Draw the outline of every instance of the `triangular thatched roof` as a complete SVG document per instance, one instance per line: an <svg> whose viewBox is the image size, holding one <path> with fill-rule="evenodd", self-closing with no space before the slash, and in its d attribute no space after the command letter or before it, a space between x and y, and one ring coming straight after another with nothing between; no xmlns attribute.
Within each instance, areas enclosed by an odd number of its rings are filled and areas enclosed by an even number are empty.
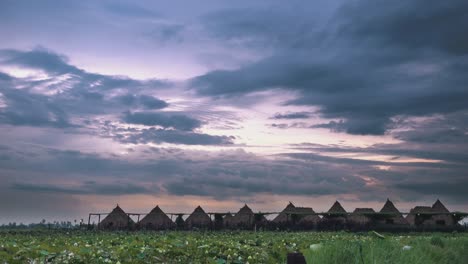
<svg viewBox="0 0 468 264"><path fill-rule="evenodd" d="M175 226L175 223L171 221L171 219L161 210L159 206L157 206L139 222L139 225L144 228L153 229L165 229L170 228Z"/></svg>
<svg viewBox="0 0 468 264"><path fill-rule="evenodd" d="M279 213L272 221L272 222L277 223L284 223L289 221L290 215L289 214L293 213L295 208L296 208L290 201L289 203L282 212Z"/></svg>
<svg viewBox="0 0 468 264"><path fill-rule="evenodd" d="M383 207L380 211L380 213L384 213L389 214L384 217L386 225L387 224L409 224L403 216L395 206L388 198L387 200Z"/></svg>
<svg viewBox="0 0 468 264"><path fill-rule="evenodd" d="M436 212L440 213L441 212L446 213L450 212L449 211L442 203L438 198L437 200L432 206L433 211Z"/></svg>
<svg viewBox="0 0 468 264"><path fill-rule="evenodd" d="M250 207L249 208L247 204L245 204L239 211L237 214L253 214L253 212Z"/></svg>
<svg viewBox="0 0 468 264"><path fill-rule="evenodd" d="M117 205L101 222L100 224L99 224L101 228L106 229L119 229L126 228L130 225L134 225L134 221Z"/></svg>
<svg viewBox="0 0 468 264"><path fill-rule="evenodd" d="M457 223L451 214L439 214L442 213L449 213L449 210L441 203L439 199L431 206L417 206L410 210L410 212L406 218L409 224L417 226L423 226L427 227L430 226L435 227L456 225Z"/></svg>
<svg viewBox="0 0 468 264"><path fill-rule="evenodd" d="M255 216L252 210L245 204L233 217L231 222L232 224L237 226L241 225L245 226L249 226L253 224L255 220Z"/></svg>
<svg viewBox="0 0 468 264"><path fill-rule="evenodd" d="M410 214L413 213L431 213L433 212L433 208L429 206L417 206L415 207L410 210Z"/></svg>
<svg viewBox="0 0 468 264"><path fill-rule="evenodd" d="M392 202L388 199L387 200L383 207L380 211L382 213L400 213L399 211Z"/></svg>
<svg viewBox="0 0 468 264"><path fill-rule="evenodd" d="M200 228L206 228L210 227L211 223L211 219L199 205L193 212L185 221L185 225L189 228L197 227Z"/></svg>
<svg viewBox="0 0 468 264"><path fill-rule="evenodd" d="M346 211L341 205L338 201L335 201L335 202L332 206L328 211L328 213L341 213L346 214Z"/></svg>

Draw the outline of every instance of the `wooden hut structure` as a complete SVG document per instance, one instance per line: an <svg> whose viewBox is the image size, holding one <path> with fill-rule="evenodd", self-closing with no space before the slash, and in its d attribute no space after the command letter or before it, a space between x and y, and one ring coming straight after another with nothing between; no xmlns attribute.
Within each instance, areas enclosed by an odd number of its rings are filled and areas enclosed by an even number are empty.
<svg viewBox="0 0 468 264"><path fill-rule="evenodd" d="M410 210L410 213L407 215L406 219L411 226L422 227L431 227L435 228L440 227L452 227L457 224L454 218L447 208L438 200L431 206L417 206Z"/></svg>
<svg viewBox="0 0 468 264"><path fill-rule="evenodd" d="M283 211L274 218L271 222L277 227L290 227L296 225L305 228L310 228L315 227L320 220L321 220L319 216L313 214L315 213L312 208L304 207L297 207L290 202Z"/></svg>
<svg viewBox="0 0 468 264"><path fill-rule="evenodd" d="M233 215L231 213L227 213L223 218L223 227L225 228L229 228L233 226Z"/></svg>
<svg viewBox="0 0 468 264"><path fill-rule="evenodd" d="M185 226L187 229L191 229L196 228L206 229L210 228L212 223L211 219L199 205L193 212L185 221Z"/></svg>
<svg viewBox="0 0 468 264"><path fill-rule="evenodd" d="M416 206L410 210L410 212L406 217L407 222L412 226L433 226L434 224L432 217L432 207L428 206Z"/></svg>
<svg viewBox="0 0 468 264"><path fill-rule="evenodd" d="M252 227L254 222L255 218L253 211L245 204L232 218L232 227L243 228L248 228Z"/></svg>
<svg viewBox="0 0 468 264"><path fill-rule="evenodd" d="M232 218L231 223L231 227L234 228L238 228L249 229L253 228L256 224L265 224L267 221L263 214L254 214L252 210L245 204Z"/></svg>
<svg viewBox="0 0 468 264"><path fill-rule="evenodd" d="M350 216L348 216L348 222L351 226L356 227L366 227L372 224L373 222L372 214L375 213L374 209L370 208L356 208Z"/></svg>
<svg viewBox="0 0 468 264"><path fill-rule="evenodd" d="M380 211L380 215L376 220L377 223L381 225L390 225L397 226L408 225L407 221L395 206L388 198L387 200L383 207Z"/></svg>
<svg viewBox="0 0 468 264"><path fill-rule="evenodd" d="M155 208L151 210L151 212L144 217L138 224L139 227L143 229L154 230L160 230L171 229L175 227L175 223L161 210L159 206L156 206Z"/></svg>
<svg viewBox="0 0 468 264"><path fill-rule="evenodd" d="M338 201L335 201L335 202L332 206L327 212L327 214L324 214L322 220L320 224L321 228L328 229L333 229L333 230L345 228L344 227L347 221L347 213L346 211Z"/></svg>
<svg viewBox="0 0 468 264"><path fill-rule="evenodd" d="M297 223L298 226L305 229L309 229L316 228L319 223L321 222L321 218L317 215L315 215L315 211L312 208L308 207L297 207L296 206L295 211L299 215L299 219Z"/></svg>
<svg viewBox="0 0 468 264"><path fill-rule="evenodd" d="M437 214L432 217L434 221L437 226L456 226L458 223L450 212L442 203L438 198L435 203L432 206L432 211ZM440 214L442 213L447 213L445 214Z"/></svg>
<svg viewBox="0 0 468 264"><path fill-rule="evenodd" d="M178 229L184 229L185 225L185 222L183 218L183 214L178 214L175 221L176 227Z"/></svg>
<svg viewBox="0 0 468 264"><path fill-rule="evenodd" d="M293 214L296 207L290 202L289 203L272 221L275 225L285 225L290 222L293 222L292 215Z"/></svg>
<svg viewBox="0 0 468 264"><path fill-rule="evenodd" d="M113 230L126 229L131 227L135 224L133 220L117 205L99 224L99 228L107 230Z"/></svg>

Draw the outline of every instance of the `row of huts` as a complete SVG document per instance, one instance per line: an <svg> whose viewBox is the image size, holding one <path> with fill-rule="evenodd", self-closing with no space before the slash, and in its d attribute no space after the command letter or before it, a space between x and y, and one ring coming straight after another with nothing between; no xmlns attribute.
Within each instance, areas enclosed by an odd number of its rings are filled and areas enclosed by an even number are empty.
<svg viewBox="0 0 468 264"><path fill-rule="evenodd" d="M157 206L137 223L117 205L97 226L101 229L117 229L132 228L156 230L179 229L251 229L255 228L276 229L358 229L381 227L436 227L449 228L457 226L459 219L457 215L453 214L438 200L431 206L418 206L412 209L405 217L388 198L382 209L378 213L371 208L357 208L351 213L347 212L337 200L327 212L318 214L310 207L297 207L290 202L283 211L277 214L275 218L270 221L266 217L270 213L255 213L245 204L236 214L226 213L213 213L207 214L199 205L185 220L182 214L174 214L170 217ZM175 216L175 222L171 219Z"/></svg>

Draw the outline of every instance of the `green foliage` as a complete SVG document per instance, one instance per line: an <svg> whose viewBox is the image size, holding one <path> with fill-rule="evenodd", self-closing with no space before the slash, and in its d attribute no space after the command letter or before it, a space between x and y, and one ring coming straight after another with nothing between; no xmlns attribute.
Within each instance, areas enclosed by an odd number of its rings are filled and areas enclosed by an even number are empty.
<svg viewBox="0 0 468 264"><path fill-rule="evenodd" d="M433 236L430 241L431 245L436 246L442 248L444 248L445 245L441 237L437 236Z"/></svg>
<svg viewBox="0 0 468 264"><path fill-rule="evenodd" d="M307 263L450 263L468 263L468 235L464 233L454 234L410 234L401 235L385 234L385 240L372 233L364 234L341 232L337 233L325 232L299 232L295 233L279 232L116 232L87 232L77 231L71 232L45 231L0 232L0 263L68 263L72 264L87 263L111 263L115 264L134 263L207 263L211 264L258 263L285 263L288 252L302 251L307 259Z"/></svg>

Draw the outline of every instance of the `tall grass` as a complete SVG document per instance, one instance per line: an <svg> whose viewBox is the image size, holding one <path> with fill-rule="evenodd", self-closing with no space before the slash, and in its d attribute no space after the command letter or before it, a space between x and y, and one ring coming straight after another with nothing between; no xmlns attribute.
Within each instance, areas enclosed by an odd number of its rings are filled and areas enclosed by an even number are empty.
<svg viewBox="0 0 468 264"><path fill-rule="evenodd" d="M359 264L363 263L370 264L393 263L429 264L432 263L468 263L468 237L453 237L450 235L444 235L436 234L432 236L428 235L414 237L412 236L388 236L387 238L378 240L374 239L363 239L360 241L349 241L339 240L337 241L323 242L321 247L315 250L309 249L303 252L306 258L308 264L321 263L332 263L336 264L353 263Z"/></svg>

